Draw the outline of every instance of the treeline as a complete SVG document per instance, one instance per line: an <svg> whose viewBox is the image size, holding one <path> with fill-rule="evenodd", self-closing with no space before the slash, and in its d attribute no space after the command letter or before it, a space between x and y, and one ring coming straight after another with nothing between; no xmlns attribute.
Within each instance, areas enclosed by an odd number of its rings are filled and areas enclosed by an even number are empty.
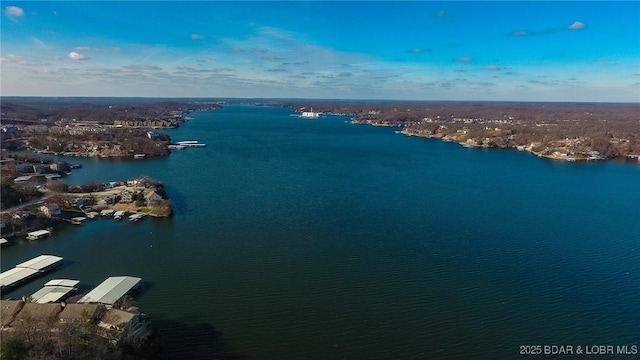
<svg viewBox="0 0 640 360"><path fill-rule="evenodd" d="M35 180L32 180L25 182L14 183L12 177L6 176L3 175L0 179L0 208L4 210L4 209L19 205L38 198L42 197L42 193L37 189Z"/></svg>
<svg viewBox="0 0 640 360"><path fill-rule="evenodd" d="M114 331L105 330L88 320L57 324L55 323L56 319L49 319L45 320L33 317L18 321L11 331L2 331L2 338L0 344L0 359L15 360L71 360L100 359L108 360L112 359L125 360L159 359L159 349L158 343L142 344L135 342L126 334L119 334Z"/></svg>
<svg viewBox="0 0 640 360"><path fill-rule="evenodd" d="M314 111L354 115L355 122L404 127L407 133L433 135L445 137L455 134L457 138L464 140L469 139L485 141L485 145L499 147L509 147L522 146L533 143L539 143L555 147L563 141L575 140L580 151L597 151L606 158L625 157L629 155L640 155L640 104L588 103L527 103L505 102L412 102L382 101L378 102L358 101L351 102L335 101L299 101L286 104L296 110L313 107Z"/></svg>
<svg viewBox="0 0 640 360"><path fill-rule="evenodd" d="M174 115L197 110L206 110L218 108L217 104L207 103L172 101L157 99L111 99L107 98L83 99L66 98L58 99L36 98L2 98L2 115L4 123L27 122L43 122L52 123L61 119L95 122L101 124L111 124L116 120L145 119L157 119L170 118Z"/></svg>

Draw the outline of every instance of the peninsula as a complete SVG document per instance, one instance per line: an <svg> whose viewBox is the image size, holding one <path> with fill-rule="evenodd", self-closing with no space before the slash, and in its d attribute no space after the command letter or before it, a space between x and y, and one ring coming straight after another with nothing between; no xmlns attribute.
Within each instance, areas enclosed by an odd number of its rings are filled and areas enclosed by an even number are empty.
<svg viewBox="0 0 640 360"><path fill-rule="evenodd" d="M51 227L66 222L79 225L88 218L93 219L100 216L120 218L130 214L129 221L139 221L143 216L168 217L172 215L172 205L164 189L164 184L145 176L133 180L104 183L94 182L81 185L70 185L61 179L49 179L43 184L39 184L36 178L10 182L10 178L2 176L2 211L0 215L3 236L9 238L26 235L30 231Z"/></svg>
<svg viewBox="0 0 640 360"><path fill-rule="evenodd" d="M352 116L352 123L399 127L402 134L456 142L467 147L514 149L530 152L541 157L566 161L613 160L617 159L639 162L640 156L640 103L561 103L469 102L331 101L293 101L283 104L299 111L312 107L321 112Z"/></svg>
<svg viewBox="0 0 640 360"><path fill-rule="evenodd" d="M170 153L171 138L159 129L175 128L190 118L186 115L195 110L213 110L220 107L214 102L193 100L185 102L162 99L92 98L41 98L3 97L2 102L2 148L12 150L28 149L41 153L67 156L136 158L165 156Z"/></svg>

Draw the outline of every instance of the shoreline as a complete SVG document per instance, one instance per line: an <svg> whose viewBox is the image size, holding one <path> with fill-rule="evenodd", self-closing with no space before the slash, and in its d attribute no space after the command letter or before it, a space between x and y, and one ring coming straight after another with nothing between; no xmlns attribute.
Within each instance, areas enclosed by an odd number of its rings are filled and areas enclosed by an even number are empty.
<svg viewBox="0 0 640 360"><path fill-rule="evenodd" d="M453 133L460 136L451 136L438 131L432 132L418 130L410 131L408 127L398 124L382 123L371 121L362 121L355 118L350 121L351 124L362 125L369 125L379 127L396 127L400 129L397 133L407 136L435 139L447 142L452 142L467 148L497 149L504 150L515 150L521 152L527 152L538 157L550 160L570 162L596 162L615 161L633 164L640 164L640 155L632 154L626 156L608 157L602 156L599 152L592 150L585 152L576 152L570 153L563 151L563 147L555 147L545 146L540 150L534 150L544 145L538 142L534 142L523 145L508 144L502 147L492 143L490 138L479 139L472 137L466 137L467 133L463 132ZM440 127L446 129L446 127Z"/></svg>

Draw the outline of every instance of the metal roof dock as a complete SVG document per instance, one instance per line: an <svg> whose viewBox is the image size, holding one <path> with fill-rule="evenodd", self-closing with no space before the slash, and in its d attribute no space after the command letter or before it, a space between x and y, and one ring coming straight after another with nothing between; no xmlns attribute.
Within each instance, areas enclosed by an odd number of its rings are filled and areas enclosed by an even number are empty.
<svg viewBox="0 0 640 360"><path fill-rule="evenodd" d="M17 268L17 267L1 273L0 276L0 288L3 289L11 287L23 281L24 281L38 273L38 271L33 269L25 268Z"/></svg>
<svg viewBox="0 0 640 360"><path fill-rule="evenodd" d="M99 303L108 305L112 305L130 291L136 288L142 280L141 278L126 276L121 276L119 277L109 277L99 285L79 300L78 303Z"/></svg>
<svg viewBox="0 0 640 360"><path fill-rule="evenodd" d="M14 268L6 271L0 274L0 289L10 288L20 283L45 272L61 264L63 258L51 255L41 255L32 259L19 264Z"/></svg>
<svg viewBox="0 0 640 360"><path fill-rule="evenodd" d="M16 268L28 268L36 270L42 272L46 271L58 265L64 259L61 257L50 255L41 255L32 259L16 265Z"/></svg>
<svg viewBox="0 0 640 360"><path fill-rule="evenodd" d="M76 285L80 282L76 280L62 279L56 279L48 282L44 285L44 287L33 294L31 296L33 302L41 304L52 302L57 302L73 291L77 290Z"/></svg>
<svg viewBox="0 0 640 360"><path fill-rule="evenodd" d="M51 231L47 230L36 230L38 231L29 232L27 235L27 239L30 240L37 240L44 237L49 236L51 233Z"/></svg>

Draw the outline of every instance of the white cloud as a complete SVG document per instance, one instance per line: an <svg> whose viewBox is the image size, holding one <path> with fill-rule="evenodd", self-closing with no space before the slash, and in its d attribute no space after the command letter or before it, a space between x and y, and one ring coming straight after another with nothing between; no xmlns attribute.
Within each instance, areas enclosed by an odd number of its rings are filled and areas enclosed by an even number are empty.
<svg viewBox="0 0 640 360"><path fill-rule="evenodd" d="M22 8L15 6L6 6L5 9L5 13L8 17L13 18L18 18L24 16L24 11Z"/></svg>
<svg viewBox="0 0 640 360"><path fill-rule="evenodd" d="M68 54L68 58L72 60L85 60L86 58L85 56L79 53L73 51Z"/></svg>
<svg viewBox="0 0 640 360"><path fill-rule="evenodd" d="M576 21L568 27L569 29L574 30L584 29L586 26L585 24L579 21Z"/></svg>
<svg viewBox="0 0 640 360"><path fill-rule="evenodd" d="M471 62L474 60L470 57L459 57L454 60L457 62Z"/></svg>
<svg viewBox="0 0 640 360"><path fill-rule="evenodd" d="M429 48L414 48L407 51L408 53L419 54L427 52L431 52L432 50Z"/></svg>
<svg viewBox="0 0 640 360"><path fill-rule="evenodd" d="M127 71L144 71L146 70L151 71L160 71L163 69L159 67L154 65L138 64L140 65L130 65L122 66L122 70Z"/></svg>
<svg viewBox="0 0 640 360"><path fill-rule="evenodd" d="M86 51L107 52L117 52L121 51L121 48L117 47L109 47L107 46L97 47L81 46L77 46L73 48L73 52Z"/></svg>
<svg viewBox="0 0 640 360"><path fill-rule="evenodd" d="M190 36L191 39L193 40L197 40L204 39L205 37L205 36L200 34L194 33L193 32Z"/></svg>
<svg viewBox="0 0 640 360"><path fill-rule="evenodd" d="M0 61L5 62L20 62L22 59L22 57L14 54L8 54L8 55L0 57Z"/></svg>

